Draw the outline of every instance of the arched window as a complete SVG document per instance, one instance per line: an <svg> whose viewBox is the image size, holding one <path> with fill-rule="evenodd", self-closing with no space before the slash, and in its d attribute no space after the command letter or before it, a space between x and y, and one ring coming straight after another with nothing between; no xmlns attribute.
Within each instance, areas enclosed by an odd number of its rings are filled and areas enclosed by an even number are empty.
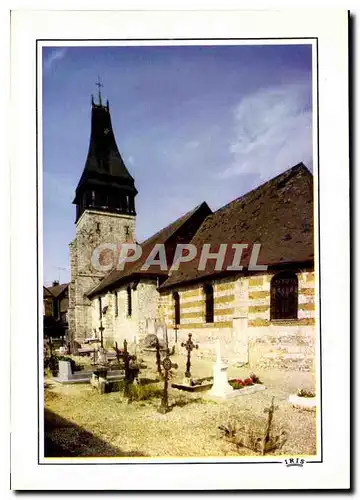
<svg viewBox="0 0 360 500"><path fill-rule="evenodd" d="M175 321L175 325L179 325L180 323L180 297L178 292L174 292L173 296L174 302L174 311Z"/></svg>
<svg viewBox="0 0 360 500"><path fill-rule="evenodd" d="M298 314L298 280L296 274L292 272L281 272L274 276L271 281L271 299L270 318L271 320L278 319L296 319Z"/></svg>
<svg viewBox="0 0 360 500"><path fill-rule="evenodd" d="M130 317L132 316L132 295L131 288L129 285L127 288L127 316Z"/></svg>
<svg viewBox="0 0 360 500"><path fill-rule="evenodd" d="M115 316L118 316L118 294L116 290L114 293L114 298L115 312Z"/></svg>
<svg viewBox="0 0 360 500"><path fill-rule="evenodd" d="M207 284L204 286L205 300L205 319L206 323L213 323L214 321L214 304L213 287L211 284Z"/></svg>
<svg viewBox="0 0 360 500"><path fill-rule="evenodd" d="M102 317L102 302L101 297L98 298L99 310L99 318L101 321Z"/></svg>

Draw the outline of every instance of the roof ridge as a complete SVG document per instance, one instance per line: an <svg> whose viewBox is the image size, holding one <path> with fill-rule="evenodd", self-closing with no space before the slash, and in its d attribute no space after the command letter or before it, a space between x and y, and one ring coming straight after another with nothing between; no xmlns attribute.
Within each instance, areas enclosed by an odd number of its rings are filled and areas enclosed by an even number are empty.
<svg viewBox="0 0 360 500"><path fill-rule="evenodd" d="M299 162L299 163L291 167L277 175L271 178L254 188L220 207L214 212L210 216L215 214L223 209L224 209L235 202L239 202L244 198L259 190L265 188L263 187L267 185L274 184L287 174L290 174L289 178L299 170L303 170L308 173L312 176L312 175L308 168L304 164L303 162Z"/></svg>
<svg viewBox="0 0 360 500"><path fill-rule="evenodd" d="M162 232L169 228L170 226L174 225L179 221L184 218L184 222L204 204L208 204L204 201L199 204L189 211L184 213L184 214L173 221L166 226L164 227L148 238L140 243L140 247L146 244L157 236ZM173 229L175 230L171 233L170 233L169 237L172 236L177 229Z"/></svg>
<svg viewBox="0 0 360 500"><path fill-rule="evenodd" d="M192 209L175 220L141 243L139 245L143 248L150 244L152 241L156 242L162 232L166 233L167 229L173 227L162 243L166 243L176 233L201 207L206 206L211 212L211 210L207 203L203 201ZM113 269L107 273L97 285L87 292L88 297L92 294L105 283L105 287L109 285L107 282L113 276L116 282L139 271L142 264L141 258L139 261L133 262L130 268L121 271L117 269Z"/></svg>

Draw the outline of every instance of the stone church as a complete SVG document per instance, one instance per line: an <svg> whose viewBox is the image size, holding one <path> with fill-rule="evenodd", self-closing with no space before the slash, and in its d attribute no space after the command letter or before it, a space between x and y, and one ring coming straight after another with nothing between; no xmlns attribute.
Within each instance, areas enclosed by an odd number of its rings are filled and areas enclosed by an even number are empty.
<svg viewBox="0 0 360 500"><path fill-rule="evenodd" d="M135 200L137 192L134 179L126 167L117 146L111 122L109 102L104 105L99 94L99 103L92 101L90 145L84 169L78 184L73 202L76 206L76 235L70 246L71 280L69 291L69 339L81 342L89 338L99 338L101 326L105 345L126 340L140 344L148 333L155 333L157 324L166 325L170 345L181 343L191 332L204 355L212 353L215 340L220 339L231 358L259 366L277 366L290 365L307 371L313 367L316 341L315 328L316 311L315 306L314 244L313 223L313 176L302 162L214 212L204 201L142 243L143 256L122 270L102 271L92 265L93 251L104 243L118 244L136 242L135 227L136 217ZM173 257L177 244L192 243L198 246L208 243L214 244L248 242L261 244L261 262L267 265L267 271L233 271L199 270L195 262L184 263L178 270L168 271L155 266L143 271L142 265L146 250L163 243L168 257ZM106 251L102 257L106 261Z"/></svg>

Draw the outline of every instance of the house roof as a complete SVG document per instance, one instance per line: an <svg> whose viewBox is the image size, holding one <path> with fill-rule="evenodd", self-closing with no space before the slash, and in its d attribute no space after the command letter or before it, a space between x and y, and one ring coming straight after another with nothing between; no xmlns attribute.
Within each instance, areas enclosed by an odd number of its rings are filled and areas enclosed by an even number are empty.
<svg viewBox="0 0 360 500"><path fill-rule="evenodd" d="M63 283L65 284L54 285L56 286L46 287L55 298L59 297L65 290L69 285L69 283Z"/></svg>
<svg viewBox="0 0 360 500"><path fill-rule="evenodd" d="M150 252L155 244L166 244L175 237L179 230L197 214L203 214L203 219L212 211L205 201L150 237L141 244L142 250L142 255L136 262L129 262L125 264L124 270L113 270L95 287L86 294L90 297L105 291L105 290L113 288L122 281L128 280L132 278L148 276L149 277L160 276L167 277L169 272L160 270L159 265L152 266L146 271L142 270L141 268Z"/></svg>
<svg viewBox="0 0 360 500"><path fill-rule="evenodd" d="M302 162L221 208L206 218L193 238L191 242L199 249L203 243L210 243L215 246L224 243L261 243L261 251L257 262L271 266L289 263L314 261L313 224L313 176ZM217 273L214 269L215 260L203 271L198 270L198 259L193 261L181 264L179 270L173 272L160 288L170 287L194 280L204 279ZM246 255L242 264L246 265L249 260L250 255Z"/></svg>

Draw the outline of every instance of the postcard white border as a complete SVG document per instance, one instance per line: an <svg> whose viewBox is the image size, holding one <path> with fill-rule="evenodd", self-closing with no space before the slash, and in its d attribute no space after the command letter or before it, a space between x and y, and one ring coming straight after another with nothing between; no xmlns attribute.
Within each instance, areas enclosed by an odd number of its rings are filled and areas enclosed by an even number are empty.
<svg viewBox="0 0 360 500"><path fill-rule="evenodd" d="M21 148L15 140L12 149L12 186L11 191L12 213L12 345L18 348L12 350L12 462L13 489L104 489L105 476L107 489L121 489L122 478L142 489L240 489L345 487L348 483L349 459L348 421L349 409L349 392L340 379L333 379L331 367L337 365L341 374L349 369L348 255L349 237L348 196L347 47L347 12L342 10L322 11L294 10L290 11L176 12L13 12L12 37L12 75L13 137L21 137ZM36 302L36 200L35 169L36 165L35 52L36 39L105 38L104 45L114 44L108 39L161 38L310 38L317 37L319 45L320 169L321 293L323 372L323 405L324 463L308 464L301 469L289 470L282 464L198 464L190 485L185 471L194 465L151 464L101 465L41 465L37 465L38 437L36 380L37 374L37 306L41 318L42 305ZM28 297L20 317L16 306L25 279ZM21 367L28 366L25 392ZM197 43L238 43L235 41L201 41ZM332 223L336 228L337 242L332 239ZM42 266L40 261L38 283L42 284ZM331 404L334 391L337 395L336 407ZM334 419L347 425L334 426ZM54 41L48 45L61 45ZM39 219L39 230L43 222Z"/></svg>

